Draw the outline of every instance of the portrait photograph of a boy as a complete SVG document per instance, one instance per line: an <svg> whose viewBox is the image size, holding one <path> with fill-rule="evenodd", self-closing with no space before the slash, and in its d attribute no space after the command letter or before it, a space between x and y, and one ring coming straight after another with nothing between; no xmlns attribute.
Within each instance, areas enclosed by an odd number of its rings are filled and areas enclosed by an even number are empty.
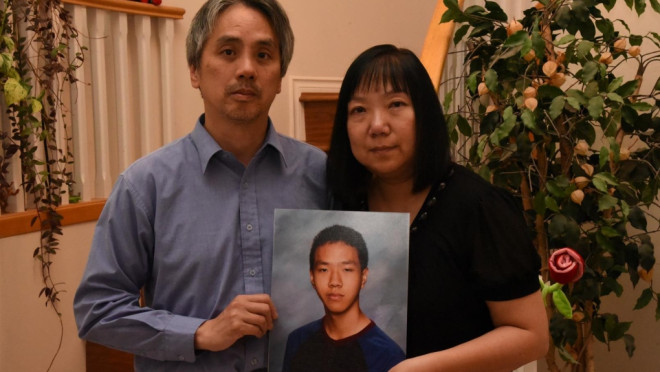
<svg viewBox="0 0 660 372"><path fill-rule="evenodd" d="M407 263L408 215L398 213L350 212L295 210L276 210L275 221L272 296L279 315L270 336L269 371L297 372L302 371L338 372L343 371L387 371L405 358L405 338L407 287Z"/></svg>

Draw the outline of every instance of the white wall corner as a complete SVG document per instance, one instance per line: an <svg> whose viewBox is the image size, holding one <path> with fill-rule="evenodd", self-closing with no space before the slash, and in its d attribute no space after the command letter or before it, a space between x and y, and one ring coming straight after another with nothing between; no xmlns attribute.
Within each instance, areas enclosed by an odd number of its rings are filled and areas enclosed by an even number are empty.
<svg viewBox="0 0 660 372"><path fill-rule="evenodd" d="M304 141L306 139L304 113L302 103L298 100L302 93L318 92L316 93L338 93L342 82L342 78L322 77L289 76L289 83L291 88L289 91L289 105L290 115L293 119L293 128L290 128L294 138Z"/></svg>

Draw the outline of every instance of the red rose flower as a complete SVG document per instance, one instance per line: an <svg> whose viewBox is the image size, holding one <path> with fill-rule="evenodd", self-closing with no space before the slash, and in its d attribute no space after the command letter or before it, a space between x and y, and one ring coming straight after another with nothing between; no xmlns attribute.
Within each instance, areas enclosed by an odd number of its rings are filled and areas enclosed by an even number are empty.
<svg viewBox="0 0 660 372"><path fill-rule="evenodd" d="M563 284L571 283L575 282L581 278L584 272L584 260L577 252L570 248L565 247L557 250L550 256L549 263L549 273L551 278L556 282Z"/></svg>

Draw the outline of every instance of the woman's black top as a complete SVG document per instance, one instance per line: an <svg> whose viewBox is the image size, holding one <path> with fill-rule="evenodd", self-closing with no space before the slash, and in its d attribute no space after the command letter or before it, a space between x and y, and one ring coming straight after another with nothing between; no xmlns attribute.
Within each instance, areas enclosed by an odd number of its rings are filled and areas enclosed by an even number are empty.
<svg viewBox="0 0 660 372"><path fill-rule="evenodd" d="M410 228L407 356L412 357L449 348L483 335L494 328L485 301L505 301L526 296L539 289L538 277L540 266L540 259L534 248L520 207L509 193L488 183L479 176L464 167L454 164L447 176L434 185Z"/></svg>

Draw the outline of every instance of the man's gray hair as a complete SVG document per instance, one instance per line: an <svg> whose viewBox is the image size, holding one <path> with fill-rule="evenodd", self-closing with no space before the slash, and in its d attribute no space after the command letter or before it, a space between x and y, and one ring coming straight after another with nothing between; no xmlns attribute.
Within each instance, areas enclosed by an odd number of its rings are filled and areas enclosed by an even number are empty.
<svg viewBox="0 0 660 372"><path fill-rule="evenodd" d="M207 41L212 32L217 19L225 10L234 5L241 4L258 11L268 19L277 39L279 45L280 59L280 66L281 78L285 75L293 54L294 40L293 32L290 26L289 20L285 12L277 0L208 0L200 9L196 14L191 23L190 29L186 41L187 64L196 68L200 67L202 52Z"/></svg>

